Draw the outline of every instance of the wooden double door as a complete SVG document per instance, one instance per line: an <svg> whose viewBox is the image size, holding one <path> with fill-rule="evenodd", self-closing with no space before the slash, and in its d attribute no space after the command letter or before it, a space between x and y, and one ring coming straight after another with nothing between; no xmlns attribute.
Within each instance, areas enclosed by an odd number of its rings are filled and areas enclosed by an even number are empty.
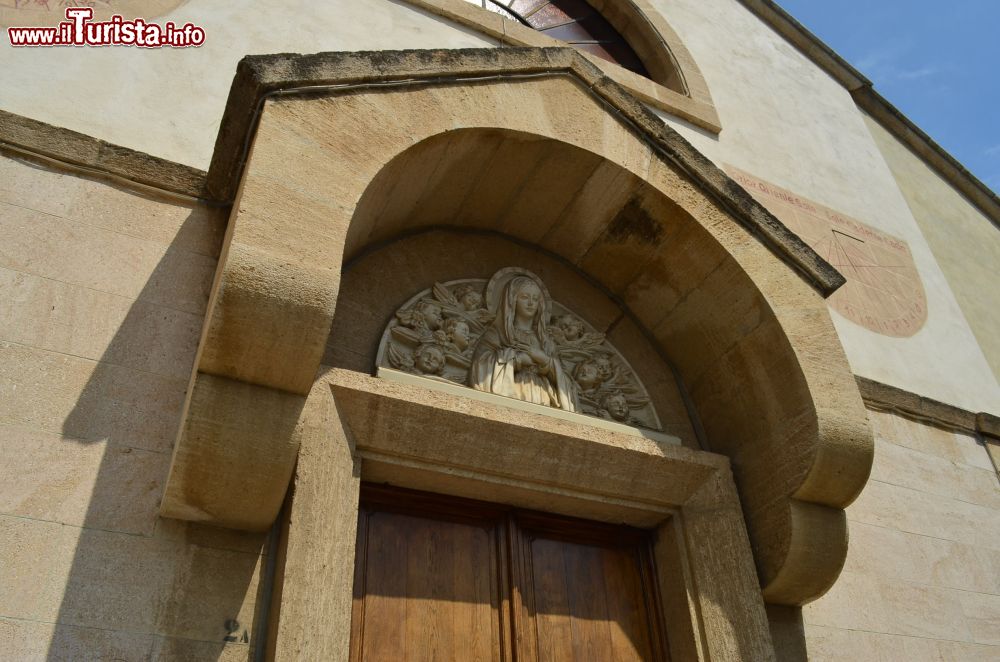
<svg viewBox="0 0 1000 662"><path fill-rule="evenodd" d="M599 662L667 659L649 537L647 531L519 510L485 503L397 489L364 485L358 529L351 649L352 662L394 661Z"/></svg>

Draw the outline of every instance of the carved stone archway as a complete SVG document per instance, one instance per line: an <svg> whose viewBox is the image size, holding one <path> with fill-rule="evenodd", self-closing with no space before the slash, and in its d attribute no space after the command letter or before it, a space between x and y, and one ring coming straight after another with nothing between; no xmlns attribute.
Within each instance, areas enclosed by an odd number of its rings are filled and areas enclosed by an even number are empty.
<svg viewBox="0 0 1000 662"><path fill-rule="evenodd" d="M847 550L845 508L861 490L870 470L872 447L864 408L822 298L843 282L838 274L700 154L575 52L568 49L504 50L259 57L244 59L234 85L209 181L217 194L239 189L162 513L257 531L272 524L300 449L313 454L332 436L331 420L353 421L347 443L373 422L359 413L379 389L336 375L324 379L321 362L337 303L341 264L374 245L430 226L451 225L497 231L555 254L611 293L677 370L705 430L708 450L729 456L765 600L796 606L819 596L836 580ZM335 498L307 481L312 465L300 459L297 497ZM405 409L410 393L382 394ZM353 470L334 482L349 492Z"/></svg>

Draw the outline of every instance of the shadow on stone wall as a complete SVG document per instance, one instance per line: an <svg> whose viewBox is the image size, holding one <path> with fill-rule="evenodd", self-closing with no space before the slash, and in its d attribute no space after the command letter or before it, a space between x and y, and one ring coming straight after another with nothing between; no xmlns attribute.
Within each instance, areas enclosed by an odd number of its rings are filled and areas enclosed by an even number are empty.
<svg viewBox="0 0 1000 662"><path fill-rule="evenodd" d="M170 465L172 446L175 438L226 218L224 211L193 208L119 326L61 429L68 443L106 443L68 575L48 654L48 660L85 659L128 660L253 660L256 629L253 622L267 537L158 517L158 509Z"/></svg>
<svg viewBox="0 0 1000 662"><path fill-rule="evenodd" d="M772 640L775 648L776 658L781 662L806 662L808 657L802 611L802 607L792 607L780 605L766 605Z"/></svg>

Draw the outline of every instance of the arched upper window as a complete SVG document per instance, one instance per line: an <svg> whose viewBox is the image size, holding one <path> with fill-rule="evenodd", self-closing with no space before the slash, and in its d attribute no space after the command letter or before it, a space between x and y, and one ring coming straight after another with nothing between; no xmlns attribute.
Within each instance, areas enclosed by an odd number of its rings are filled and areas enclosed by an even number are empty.
<svg viewBox="0 0 1000 662"><path fill-rule="evenodd" d="M642 76L651 77L643 61L626 40L599 11L583 0L480 0L484 8L516 21L554 38L609 61L613 62Z"/></svg>
<svg viewBox="0 0 1000 662"><path fill-rule="evenodd" d="M402 0L402 1L479 31L504 44L526 47L557 47L565 44L580 51L607 76L641 101L673 114L713 133L717 133L722 129L705 78L679 36L648 0Z"/></svg>

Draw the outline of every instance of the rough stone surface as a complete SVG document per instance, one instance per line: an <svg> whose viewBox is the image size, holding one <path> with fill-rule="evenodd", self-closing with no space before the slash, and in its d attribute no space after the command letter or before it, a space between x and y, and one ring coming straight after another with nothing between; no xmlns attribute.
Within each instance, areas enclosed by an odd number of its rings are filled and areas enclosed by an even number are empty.
<svg viewBox="0 0 1000 662"><path fill-rule="evenodd" d="M273 625L275 640L275 659L298 659L306 657L329 660L345 659L349 648L358 498L360 482L360 463L355 453L353 432L343 422L326 379L320 379L308 397L303 418L305 427L295 473L288 515L279 611Z"/></svg>
<svg viewBox="0 0 1000 662"><path fill-rule="evenodd" d="M102 658L117 660L147 660L159 662L247 662L249 645L196 640L77 626L63 626L50 623L17 620L0 617L0 646L10 658L23 662L61 661Z"/></svg>
<svg viewBox="0 0 1000 662"><path fill-rule="evenodd" d="M205 172L87 136L79 133L56 127L5 111L0 109L0 133L4 138L4 142L62 161L108 173L135 182L195 197L202 195L205 179Z"/></svg>
<svg viewBox="0 0 1000 662"><path fill-rule="evenodd" d="M6 660L124 659L181 660L247 659L248 644L223 645L226 620L235 618L246 625L248 640L256 635L255 618L264 536L157 518L201 324L224 221L215 209L145 193L14 159L0 158L3 239L0 243L0 457L0 647Z"/></svg>
<svg viewBox="0 0 1000 662"><path fill-rule="evenodd" d="M902 389L859 376L857 380L860 391L867 405L876 411L893 413L908 419L928 423L930 430L938 429L982 436L988 450L1000 441L1000 417L986 412L977 413ZM924 435L908 436L905 432L899 443L919 449L923 448ZM972 453L975 462L989 468L1000 469L980 453ZM965 457L970 454L966 446L958 445L953 448L959 456Z"/></svg>
<svg viewBox="0 0 1000 662"><path fill-rule="evenodd" d="M1000 571L1000 491L997 477L983 445L973 434L946 430L887 412L870 412L876 440L876 454L871 481L856 503L846 509L852 535L844 571L829 593L803 609L809 659L904 659L912 660L965 659L993 659L1000 653Z"/></svg>
<svg viewBox="0 0 1000 662"><path fill-rule="evenodd" d="M153 536L156 523L156 514L170 460L169 455L124 445L83 440L27 427L0 426L0 454L5 458L4 477L0 484L0 512L16 516L139 535Z"/></svg>
<svg viewBox="0 0 1000 662"><path fill-rule="evenodd" d="M175 452L161 507L164 516L209 523L250 531L266 531L274 522L288 486L304 427L304 398L272 389L201 373L195 380L179 445Z"/></svg>
<svg viewBox="0 0 1000 662"><path fill-rule="evenodd" d="M329 261L339 250L348 261L372 246L434 225L460 223L510 234L521 242L539 241L621 299L634 283L644 278L646 314L637 316L687 385L711 448L731 455L768 600L791 604L805 602L829 588L842 563L847 533L841 509L854 498L870 471L871 443L861 402L819 292L835 287L838 276L725 176L638 103L570 50L505 50L371 53L245 59L231 98L232 134L220 133L219 158L238 143L240 111L276 85L386 80L390 78L557 72L557 76L358 92L313 98L283 98L266 102L232 221L230 245L238 248L235 265L222 267L220 291L224 292L230 275L259 307L214 299L209 330L228 315L258 314L258 323L233 325L239 337L209 334L201 368L300 394L314 374L315 335L290 362L278 362L258 349L220 369L217 348L277 348L277 356L288 356L283 330L320 329L324 305L333 318L339 280ZM495 158L498 169L544 167L566 172L562 187L582 184L597 173L601 161L573 165L574 157L588 152L623 174L618 184L634 190L620 208L603 208L612 215L582 221L593 234L578 248L544 240L569 206L530 183L519 192L469 181L484 159ZM273 261L303 280L301 288L282 276L274 284L245 276L256 263L266 275ZM508 211L528 198L540 201L534 223ZM224 159L212 167L216 184L223 185L239 164ZM669 268L672 256L696 265L688 271ZM708 297L712 306L686 304L690 296ZM504 149L504 140L532 146L522 151ZM442 218L447 209L467 209L469 214ZM325 291L316 275L322 269L329 273ZM618 118L608 113L604 102L621 110ZM588 84L601 103L575 81ZM331 150L350 158L330 160Z"/></svg>

